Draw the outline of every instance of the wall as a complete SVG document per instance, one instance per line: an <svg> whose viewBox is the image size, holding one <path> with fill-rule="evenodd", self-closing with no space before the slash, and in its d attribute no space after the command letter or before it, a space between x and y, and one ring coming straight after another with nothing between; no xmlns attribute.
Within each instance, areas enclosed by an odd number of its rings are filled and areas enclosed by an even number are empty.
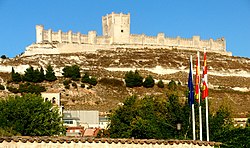
<svg viewBox="0 0 250 148"><path fill-rule="evenodd" d="M60 30L57 32L53 32L51 29L45 30L43 25L36 25L36 44L33 44L27 47L24 56L27 56L37 54L56 54L65 53L88 52L94 52L101 49L110 49L119 48L121 45L125 48L130 48L131 46L137 48L158 48L156 47L165 48L172 48L192 50L203 50L203 48L207 48L207 52L215 52L223 54L230 55L226 50L226 42L224 38L220 38L216 40L211 39L207 40L201 40L199 36L194 36L191 38L182 38L178 36L176 38L166 37L164 33L158 33L157 36L147 36L144 34L136 35L130 34L130 14L125 14L121 13L117 14L113 12L102 17L102 22L103 36L97 36L97 31L89 31L87 35L81 34L80 32L74 33L70 30L67 32L63 32Z"/></svg>
<svg viewBox="0 0 250 148"><path fill-rule="evenodd" d="M18 138L0 138L0 148L14 148L12 147L19 148L46 148L50 147L65 148L103 148L101 147L110 148L213 148L220 145L220 143L210 142L195 141L179 140L164 140L146 139L148 140L142 139L103 139L81 138L68 138L70 137L58 138L47 137L25 138L20 137Z"/></svg>

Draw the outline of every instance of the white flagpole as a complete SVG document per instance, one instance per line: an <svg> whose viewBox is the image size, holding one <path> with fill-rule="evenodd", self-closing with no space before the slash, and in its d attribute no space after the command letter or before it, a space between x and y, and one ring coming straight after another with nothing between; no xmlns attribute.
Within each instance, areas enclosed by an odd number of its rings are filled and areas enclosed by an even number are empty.
<svg viewBox="0 0 250 148"><path fill-rule="evenodd" d="M209 128L208 115L208 97L205 98L206 108L206 127L207 137L207 141L209 141ZM207 76L209 74L206 74L206 76L204 77L207 87L208 85ZM206 48L204 48L204 55L206 52ZM205 66L207 66L206 64Z"/></svg>
<svg viewBox="0 0 250 148"><path fill-rule="evenodd" d="M193 108L191 108L192 112L192 125L193 129L192 127L193 131L193 140L196 140L195 129L195 115L194 104L193 102L191 107ZM191 67L192 79L193 81L193 69L192 58L192 54L190 57Z"/></svg>
<svg viewBox="0 0 250 148"><path fill-rule="evenodd" d="M198 99L199 105L199 114L200 128L200 138L201 142L203 138L202 137L202 111L200 99L200 73L197 74L199 74L199 78L198 83L199 81L198 86L199 86L198 97L199 101ZM200 70L200 58L199 51L197 51L197 55L198 65L197 64L198 67L199 72Z"/></svg>

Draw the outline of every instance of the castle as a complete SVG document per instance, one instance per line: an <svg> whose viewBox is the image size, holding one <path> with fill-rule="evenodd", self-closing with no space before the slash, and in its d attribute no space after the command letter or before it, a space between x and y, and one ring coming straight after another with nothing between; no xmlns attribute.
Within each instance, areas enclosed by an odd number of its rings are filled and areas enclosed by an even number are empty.
<svg viewBox="0 0 250 148"><path fill-rule="evenodd" d="M112 13L102 17L102 26L103 36L97 36L97 31L89 31L88 34L74 33L71 30L67 32L62 32L60 29L58 32L54 32L50 29L48 30L44 30L44 26L40 25L36 25L36 42L26 48L26 50L23 55L28 56L38 54L53 54L87 52L94 52L98 50L114 50L118 48L132 48L136 49L151 48L155 49L160 48L168 49L201 50L204 48L206 48L208 52L215 52L228 55L231 55L231 53L226 51L226 42L223 37L216 40L211 39L207 40L201 40L199 36L194 36L191 38L184 38L178 37L174 38L166 37L164 33L158 33L157 36L147 36L143 34L138 35L130 34L130 14L116 13L112 12Z"/></svg>

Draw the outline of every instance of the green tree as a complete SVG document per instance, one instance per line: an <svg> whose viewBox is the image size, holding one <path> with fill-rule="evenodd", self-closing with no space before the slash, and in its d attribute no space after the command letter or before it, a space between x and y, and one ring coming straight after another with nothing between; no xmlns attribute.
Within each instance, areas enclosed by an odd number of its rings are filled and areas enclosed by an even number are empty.
<svg viewBox="0 0 250 148"><path fill-rule="evenodd" d="M46 69L45 80L49 81L50 82L57 80L57 76L56 78L55 73L51 65L49 64Z"/></svg>
<svg viewBox="0 0 250 148"><path fill-rule="evenodd" d="M44 68L43 70L42 66L39 71L40 72L39 77L40 75L40 80L41 82L45 80Z"/></svg>
<svg viewBox="0 0 250 148"><path fill-rule="evenodd" d="M24 81L31 82L35 82L33 81L37 79L34 77L34 68L31 66L25 70L24 78L23 76Z"/></svg>
<svg viewBox="0 0 250 148"><path fill-rule="evenodd" d="M22 79L21 75L17 72L16 73L13 67L12 68L11 77L11 81L16 82L14 83L18 83L22 81Z"/></svg>
<svg viewBox="0 0 250 148"><path fill-rule="evenodd" d="M126 86L129 87L133 88L134 87L138 87L142 86L143 82L143 78L139 73L137 70L134 72L132 71L126 72L125 77Z"/></svg>
<svg viewBox="0 0 250 148"><path fill-rule="evenodd" d="M150 88L154 87L155 82L152 76L150 75L146 77L144 83L143 81L143 86L146 88Z"/></svg>
<svg viewBox="0 0 250 148"><path fill-rule="evenodd" d="M159 80L157 84L158 87L160 88L164 88L164 84L162 80Z"/></svg>
<svg viewBox="0 0 250 148"><path fill-rule="evenodd" d="M171 80L168 85L168 89L172 90L176 90L177 89L177 85L175 81Z"/></svg>
<svg viewBox="0 0 250 148"><path fill-rule="evenodd" d="M81 81L83 83L88 83L90 78L89 75L89 73L87 71L82 78Z"/></svg>
<svg viewBox="0 0 250 148"><path fill-rule="evenodd" d="M57 108L52 106L51 102L48 101L44 102L43 98L40 96L29 94L22 96L11 96L5 99L0 99L0 117L1 121L0 124L0 128L8 133L10 129L12 130L11 134L16 135L20 134L24 136L49 136L58 135L64 132L65 129L61 120L61 116L60 116Z"/></svg>
<svg viewBox="0 0 250 148"><path fill-rule="evenodd" d="M6 55L2 55L1 57L2 59L6 59L8 57Z"/></svg>
<svg viewBox="0 0 250 148"><path fill-rule="evenodd" d="M70 66L67 66L63 68L63 72L62 75L67 78L72 78L72 80L79 80L80 76L81 77L80 73L80 69L78 65L74 65Z"/></svg>
<svg viewBox="0 0 250 148"><path fill-rule="evenodd" d="M111 122L109 131L112 138L132 138L130 137L139 138L143 138L166 139L175 138L179 136L177 135L185 133L188 128L188 117L185 110L187 109L185 105L181 105L179 101L177 96L170 95L169 101L166 101L166 99L163 99L151 97L147 97L147 96L142 99L138 99L136 96L132 96L126 99L123 106L119 107L118 109L113 112L110 118ZM183 127L179 133L177 132L176 127L177 123L181 123Z"/></svg>

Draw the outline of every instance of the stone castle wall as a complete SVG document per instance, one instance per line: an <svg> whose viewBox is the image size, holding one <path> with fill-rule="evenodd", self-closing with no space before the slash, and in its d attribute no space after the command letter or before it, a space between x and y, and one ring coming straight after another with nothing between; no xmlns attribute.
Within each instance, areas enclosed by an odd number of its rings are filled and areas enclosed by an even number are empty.
<svg viewBox="0 0 250 148"><path fill-rule="evenodd" d="M60 30L54 33L51 29L45 30L42 25L36 25L36 43L29 46L26 49L25 55L44 54L59 54L63 53L88 52L95 52L96 50L109 49L113 49L121 47L128 48L132 47L141 48L153 48L157 47L164 48L170 48L198 50L203 50L203 48L206 48L208 52L216 52L229 55L231 54L226 51L226 42L224 38L222 38L215 40L211 39L207 40L201 40L199 36L194 36L191 38L182 38L178 36L177 38L166 37L164 33L160 33L156 36L148 36L144 34L130 34L130 14L117 14L113 13L102 17L102 21L103 35L98 37L96 31L89 31L88 34L82 34L79 32L75 33L71 31L63 32ZM48 51L53 50L55 51Z"/></svg>

